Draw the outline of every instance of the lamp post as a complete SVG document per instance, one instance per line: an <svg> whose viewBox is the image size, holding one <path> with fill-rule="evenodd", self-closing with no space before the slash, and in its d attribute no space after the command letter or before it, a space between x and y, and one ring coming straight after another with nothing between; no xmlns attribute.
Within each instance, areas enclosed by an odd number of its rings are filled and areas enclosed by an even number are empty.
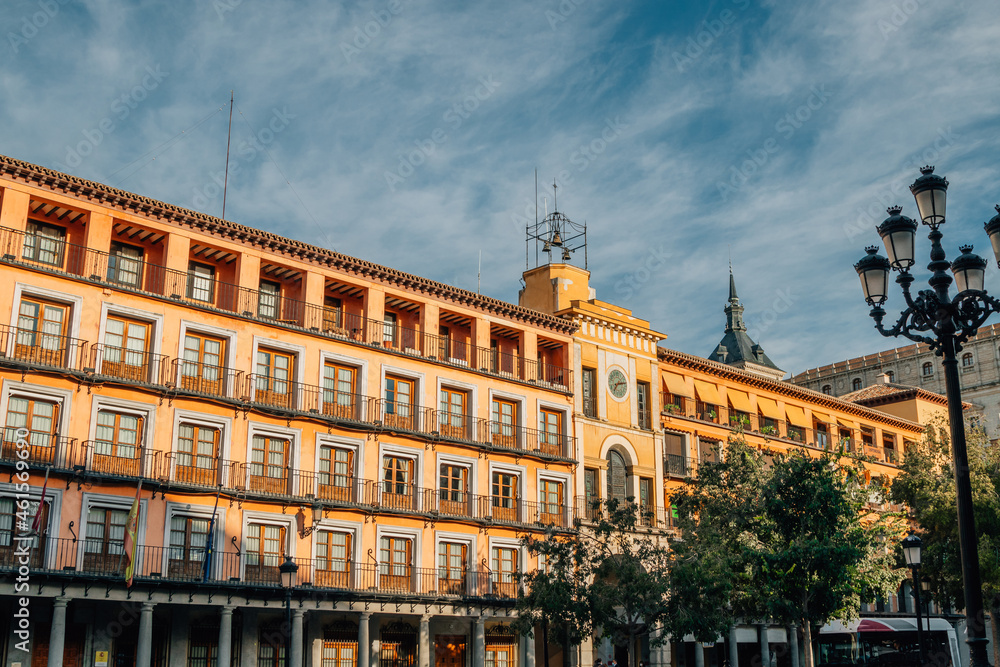
<svg viewBox="0 0 1000 667"><path fill-rule="evenodd" d="M279 567L282 586L285 591L286 621L286 626L287 630L285 638L285 659L284 663L285 667L290 666L290 660L292 644L291 595L292 588L296 585L298 566L286 553L286 559Z"/></svg>
<svg viewBox="0 0 1000 667"><path fill-rule="evenodd" d="M902 540L902 546L905 562L911 569L916 613L918 648L919 646L919 665L925 665L925 648L923 636L922 615L920 592L919 570L921 562L921 540L911 530L907 537Z"/></svg>
<svg viewBox="0 0 1000 667"><path fill-rule="evenodd" d="M868 254L855 265L877 330L886 337L902 336L917 343L925 343L941 357L945 377L956 488L959 537L967 627L967 640L971 656L971 667L988 667L982 593L960 386L956 354L992 313L1000 312L1000 301L988 295L984 289L985 260L973 254L971 245L960 247L962 254L952 262L947 261L941 241L943 235L939 228L944 224L948 181L928 166L921 169L921 176L909 187L915 198L921 219L930 229L928 237L931 242L929 290L920 290L914 298L909 289L914 280L909 268L914 264L914 237L918 224L902 214L900 206L888 209L890 216L877 228L890 258L877 255L878 247L865 248ZM891 329L884 328L882 321L886 314L882 306L887 297L889 267L899 272L896 281L900 286L907 306ZM1000 209L998 205L997 214L985 227L1000 265ZM948 291L953 278L946 273L949 268L953 271L958 292L952 299Z"/></svg>

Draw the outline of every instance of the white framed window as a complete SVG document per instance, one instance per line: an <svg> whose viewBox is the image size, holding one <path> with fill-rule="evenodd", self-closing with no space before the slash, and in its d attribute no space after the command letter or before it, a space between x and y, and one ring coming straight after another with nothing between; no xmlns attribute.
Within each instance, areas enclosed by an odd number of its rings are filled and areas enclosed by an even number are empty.
<svg viewBox="0 0 1000 667"><path fill-rule="evenodd" d="M415 592L415 569L420 567L421 541L421 530L398 527L379 526L377 533L377 585L380 590L400 593Z"/></svg>
<svg viewBox="0 0 1000 667"><path fill-rule="evenodd" d="M16 455L16 443L22 428L28 431L26 437L29 447L29 462L66 465L66 452L61 434L65 433L70 417L70 405L72 392L28 383L6 380L3 384L3 394L0 400L0 409L3 415L3 436L0 445L0 459L13 460Z"/></svg>
<svg viewBox="0 0 1000 667"><path fill-rule="evenodd" d="M15 344L15 356L75 368L81 360L76 357L83 352L75 347L79 336L82 307L82 297L18 282L14 285L13 304L9 325L19 330L7 344Z"/></svg>
<svg viewBox="0 0 1000 667"><path fill-rule="evenodd" d="M320 587L341 588L355 588L364 569L358 554L361 547L360 537L362 528L360 523L328 520L324 519L318 522L312 538L312 551L315 561L313 585Z"/></svg>
<svg viewBox="0 0 1000 667"><path fill-rule="evenodd" d="M104 302L102 306L102 312L99 338L101 351L96 360L95 372L131 381L155 384L166 379L158 377L161 369L156 361L160 358L163 332L164 315Z"/></svg>
<svg viewBox="0 0 1000 667"><path fill-rule="evenodd" d="M441 594L461 595L470 593L468 571L475 569L477 550L475 534L471 534L437 531L435 535L436 544L435 551L435 561L437 584L437 591Z"/></svg>
<svg viewBox="0 0 1000 667"><path fill-rule="evenodd" d="M437 458L436 485L437 483L436 508L441 514L451 516L471 516L472 509L471 500L478 486L477 479L477 459L447 454L440 454Z"/></svg>
<svg viewBox="0 0 1000 667"><path fill-rule="evenodd" d="M363 440L331 436L326 434L316 434L314 468L315 472L315 487L312 491L318 499L352 502L357 500L358 480L364 479Z"/></svg>
<svg viewBox="0 0 1000 667"><path fill-rule="evenodd" d="M525 521L525 510L524 506L526 469L524 466L495 463L491 463L489 469L490 516L495 521L508 523Z"/></svg>
<svg viewBox="0 0 1000 667"><path fill-rule="evenodd" d="M115 573L124 571L123 561L125 525L136 495L113 495L84 492L81 501L81 515L78 523L80 534L78 547L77 562L82 564L84 572ZM148 500L141 498L139 507L136 540L140 546L137 550L135 572L144 572L146 553L143 547L146 543L146 528L148 513Z"/></svg>
<svg viewBox="0 0 1000 667"><path fill-rule="evenodd" d="M278 568L286 555L295 555L294 550L297 538L294 516L275 513L255 511L245 511L243 517L243 535L241 551L243 553L241 577L246 581L256 583L280 584L280 574Z"/></svg>
<svg viewBox="0 0 1000 667"><path fill-rule="evenodd" d="M519 541L505 538L489 538L489 558L491 577L491 593L500 597L517 598L518 579L517 574L523 571L523 565L525 561L524 549Z"/></svg>
<svg viewBox="0 0 1000 667"><path fill-rule="evenodd" d="M380 443L379 456L380 465L379 476L379 495L382 506L389 509L406 510L421 510L422 494L418 493L420 482L423 478L423 449L417 449L384 443Z"/></svg>
<svg viewBox="0 0 1000 667"><path fill-rule="evenodd" d="M57 485L49 485L46 489L44 500L45 504L41 520L40 534L32 542L31 567L52 569L65 557L59 549L69 548L57 541L59 525L61 526L61 513L64 490ZM0 482L0 551L10 562L19 543L12 540L18 532L16 517L9 512L23 512L17 505L17 495L22 495L12 483ZM28 494L30 498L27 513L29 528L38 509L41 491L41 480L33 480Z"/></svg>
<svg viewBox="0 0 1000 667"><path fill-rule="evenodd" d="M512 449L524 448L522 427L525 421L526 400L523 395L511 394L490 389L490 431L491 441L494 446Z"/></svg>
<svg viewBox="0 0 1000 667"><path fill-rule="evenodd" d="M188 504L168 501L165 508L165 516L163 542L168 548L164 550L161 566L163 575L172 578L200 579L204 573L208 537L211 531L213 552L222 553L226 546L227 505L221 502L217 510L211 505ZM214 558L207 577L220 579L235 575L225 573L225 558ZM215 517L214 529L212 523L213 513Z"/></svg>
<svg viewBox="0 0 1000 667"><path fill-rule="evenodd" d="M554 525L564 527L569 527L573 521L569 513L569 500L571 485L571 476L539 468L536 472L537 506L537 511L531 520L540 522L547 525Z"/></svg>
<svg viewBox="0 0 1000 667"><path fill-rule="evenodd" d="M169 471L170 479L181 482L212 486L227 483L232 472L230 464L231 453L232 418L179 409L174 411L173 436L169 460Z"/></svg>
<svg viewBox="0 0 1000 667"><path fill-rule="evenodd" d="M96 395L93 401L89 439L84 448L87 468L95 472L135 477L153 473L149 468L152 435L155 431L156 405Z"/></svg>
<svg viewBox="0 0 1000 667"><path fill-rule="evenodd" d="M272 494L298 494L300 481L299 476L289 472L301 467L301 429L297 429L250 421L248 428L246 457L248 472L246 481L249 487L261 493Z"/></svg>

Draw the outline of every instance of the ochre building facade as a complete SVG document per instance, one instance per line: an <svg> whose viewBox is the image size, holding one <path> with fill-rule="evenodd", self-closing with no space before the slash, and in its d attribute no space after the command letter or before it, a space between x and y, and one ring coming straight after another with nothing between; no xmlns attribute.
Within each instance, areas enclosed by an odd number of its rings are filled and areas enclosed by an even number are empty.
<svg viewBox="0 0 1000 667"><path fill-rule="evenodd" d="M518 572L535 567L517 539L525 533L572 527L577 448L573 432L572 322L7 158L0 158L0 403L5 428L0 463L11 474L0 483L0 569L7 665L93 665L107 651L112 665L389 665L534 665L534 641L512 635L508 621ZM39 530L32 540L28 580L31 618L30 656L16 649L16 539L27 527L18 514L17 460L27 462L31 523L47 473ZM299 566L292 600L291 655L284 657L284 597L278 569L288 556ZM134 583L125 588L125 523L137 493L140 503Z"/></svg>

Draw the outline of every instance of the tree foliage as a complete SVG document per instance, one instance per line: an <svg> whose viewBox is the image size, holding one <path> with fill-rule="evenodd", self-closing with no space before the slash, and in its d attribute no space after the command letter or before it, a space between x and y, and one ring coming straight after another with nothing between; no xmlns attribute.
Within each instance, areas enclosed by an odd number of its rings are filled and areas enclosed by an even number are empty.
<svg viewBox="0 0 1000 667"><path fill-rule="evenodd" d="M895 501L908 505L918 525L922 544L921 579L929 583L933 599L943 606L959 610L964 608L963 580L959 544L954 468L947 421L942 416L931 420L923 441L907 450L901 473L892 483L892 496ZM966 436L981 575L984 597L994 619L1000 619L1000 446L991 445L982 427L974 422L966 424ZM994 646L1000 646L1000 632L994 622Z"/></svg>
<svg viewBox="0 0 1000 667"><path fill-rule="evenodd" d="M546 628L551 639L563 647L577 646L587 636L609 637L615 642L634 646L636 639L661 623L666 606L670 552L663 532L651 526L651 520L630 498L623 502L613 499L595 505L593 525L578 526L579 532L565 536L547 535L545 539L523 538L522 542L532 554L543 556L544 566L523 576L524 588L517 602L518 620L515 627L522 632L530 634L536 623ZM654 647L666 639L651 635L650 642ZM639 657L632 655L633 666Z"/></svg>
<svg viewBox="0 0 1000 667"><path fill-rule="evenodd" d="M714 641L738 619L775 621L782 624L796 623L804 630L806 648L810 647L811 629L835 618L847 619L857 614L861 601L894 591L902 577L885 542L901 532L901 524L891 516L868 510L869 502L880 500L884 489L879 480L871 481L861 461L835 452L816 453L798 449L768 458L737 434L729 439L722 461L701 463L697 477L672 495L684 540L675 546L667 624L674 637L692 633L698 641ZM807 667L812 664L811 650L806 650Z"/></svg>

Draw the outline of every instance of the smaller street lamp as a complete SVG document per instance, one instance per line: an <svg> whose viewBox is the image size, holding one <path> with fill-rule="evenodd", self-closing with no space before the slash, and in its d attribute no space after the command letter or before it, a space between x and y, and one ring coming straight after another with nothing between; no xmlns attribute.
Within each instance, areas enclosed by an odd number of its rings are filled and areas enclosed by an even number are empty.
<svg viewBox="0 0 1000 667"><path fill-rule="evenodd" d="M285 658L284 663L286 667L290 665L291 649L292 645L291 600L291 590L296 586L297 574L299 567L286 553L286 559L279 567L282 587L285 589L286 623Z"/></svg>
<svg viewBox="0 0 1000 667"><path fill-rule="evenodd" d="M901 543L905 561L912 571L913 593L915 600L918 644L919 648L919 664L924 665L924 648L920 591L919 570L921 562L921 550L922 540L911 530L906 538Z"/></svg>

